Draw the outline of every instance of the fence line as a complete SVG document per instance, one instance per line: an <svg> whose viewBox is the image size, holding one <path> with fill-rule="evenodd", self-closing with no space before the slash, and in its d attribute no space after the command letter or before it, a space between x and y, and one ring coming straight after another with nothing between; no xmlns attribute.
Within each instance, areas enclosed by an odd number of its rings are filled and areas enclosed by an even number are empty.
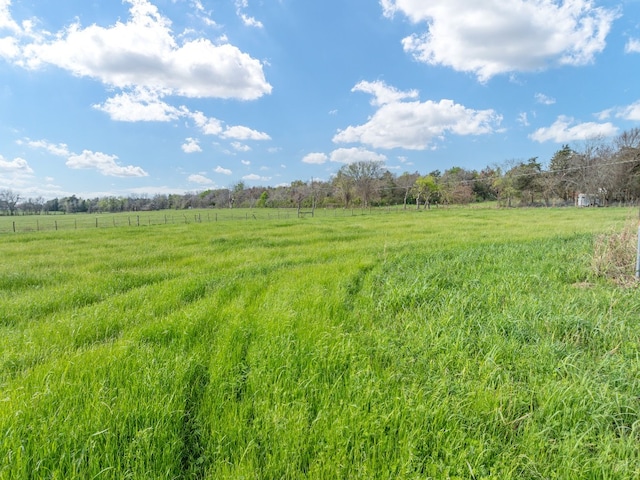
<svg viewBox="0 0 640 480"><path fill-rule="evenodd" d="M228 222L233 221L263 221L300 219L300 221L311 220L311 216L300 216L296 208L284 209L217 210L171 211L154 211L150 212L89 214L87 213L9 216L0 217L0 234L39 232L49 232L61 230L71 230L128 227L145 227L160 225ZM393 211L402 211L403 205L398 206L369 208L365 209L358 208L348 209L339 208L329 209L315 209L315 218L357 216L389 213ZM416 210L409 207L406 210Z"/></svg>

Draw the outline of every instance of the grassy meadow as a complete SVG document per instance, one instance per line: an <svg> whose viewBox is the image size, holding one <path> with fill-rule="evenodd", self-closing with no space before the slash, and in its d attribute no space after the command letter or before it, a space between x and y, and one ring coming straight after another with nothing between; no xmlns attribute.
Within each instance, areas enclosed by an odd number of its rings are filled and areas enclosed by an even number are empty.
<svg viewBox="0 0 640 480"><path fill-rule="evenodd" d="M579 479L640 479L640 291L595 276L591 268L595 234L619 229L638 212L622 208L509 210L465 208L376 212L353 215L324 214L306 218L254 218L246 211L244 220L127 224L123 215L118 226L9 233L12 218L1 218L0 261L0 479Z"/></svg>

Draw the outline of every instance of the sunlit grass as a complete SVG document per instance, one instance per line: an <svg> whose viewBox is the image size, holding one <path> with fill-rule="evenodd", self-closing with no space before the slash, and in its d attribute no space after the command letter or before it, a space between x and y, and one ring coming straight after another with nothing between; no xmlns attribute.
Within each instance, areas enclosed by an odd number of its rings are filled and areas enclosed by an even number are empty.
<svg viewBox="0 0 640 480"><path fill-rule="evenodd" d="M619 287L590 273L594 234L621 227L632 212L620 209L550 210L445 209L244 221L178 223L7 234L0 236L0 451L0 478L633 478L639 476L640 303L637 289Z"/></svg>

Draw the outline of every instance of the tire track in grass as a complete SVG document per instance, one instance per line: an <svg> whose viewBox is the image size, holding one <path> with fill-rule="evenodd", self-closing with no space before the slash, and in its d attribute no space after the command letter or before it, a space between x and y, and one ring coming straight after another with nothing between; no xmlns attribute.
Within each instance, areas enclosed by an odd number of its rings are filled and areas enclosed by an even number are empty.
<svg viewBox="0 0 640 480"><path fill-rule="evenodd" d="M116 341L125 331L149 321L156 321L203 299L217 284L217 279L205 276L191 277L182 276L177 278L169 278L132 288L102 300L98 303L75 308L73 313L63 311L54 315L49 322L37 322L22 329L13 329L0 339L0 378L14 378L36 366L64 354L70 349L78 350Z"/></svg>
<svg viewBox="0 0 640 480"><path fill-rule="evenodd" d="M201 421L201 409L203 398L210 381L208 366L198 362L191 366L190 372L186 376L187 380L181 436L182 441L181 464L182 472L185 478L204 479L208 465L206 454L206 430Z"/></svg>

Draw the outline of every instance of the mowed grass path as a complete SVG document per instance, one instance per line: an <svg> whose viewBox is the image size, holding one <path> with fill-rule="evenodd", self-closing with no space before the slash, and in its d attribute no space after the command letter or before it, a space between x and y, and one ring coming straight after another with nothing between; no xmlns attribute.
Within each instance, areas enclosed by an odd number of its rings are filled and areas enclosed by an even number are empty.
<svg viewBox="0 0 640 480"><path fill-rule="evenodd" d="M2 235L0 248L0 478L156 479L449 478L581 478L624 479L640 477L640 294L636 288L621 288L591 275L589 265L594 233L620 227L634 212L622 209L502 210L453 209L356 216L112 228Z"/></svg>

